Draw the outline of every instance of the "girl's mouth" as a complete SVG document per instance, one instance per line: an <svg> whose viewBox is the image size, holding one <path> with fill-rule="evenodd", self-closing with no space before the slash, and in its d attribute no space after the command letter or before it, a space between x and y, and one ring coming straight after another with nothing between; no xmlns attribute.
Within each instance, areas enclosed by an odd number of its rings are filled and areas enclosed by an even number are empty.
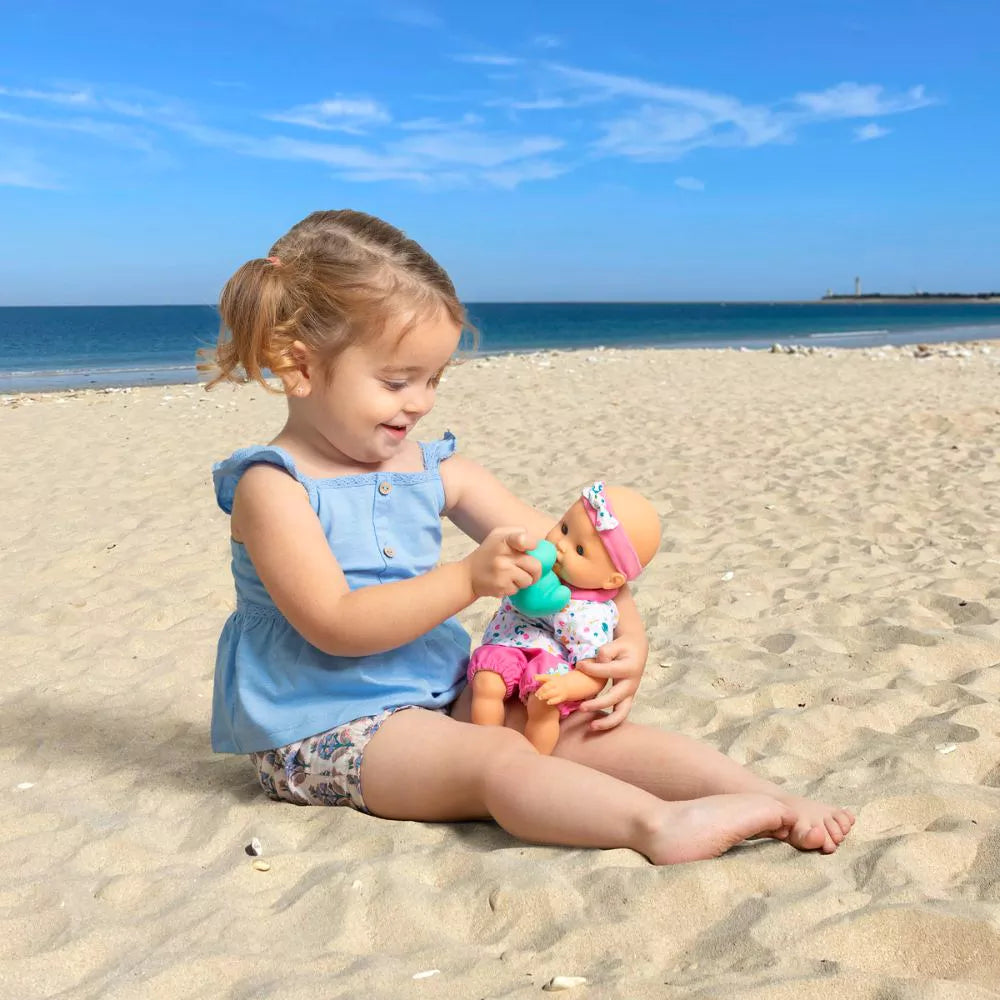
<svg viewBox="0 0 1000 1000"><path fill-rule="evenodd" d="M401 439L406 435L408 428L404 425L400 425L382 424L381 426L392 436Z"/></svg>

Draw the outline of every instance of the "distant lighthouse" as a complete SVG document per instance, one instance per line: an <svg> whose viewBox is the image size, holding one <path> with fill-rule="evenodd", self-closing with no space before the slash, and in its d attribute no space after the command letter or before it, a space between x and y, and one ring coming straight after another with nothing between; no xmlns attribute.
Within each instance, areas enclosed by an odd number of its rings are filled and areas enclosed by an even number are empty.
<svg viewBox="0 0 1000 1000"><path fill-rule="evenodd" d="M855 297L861 297L861 279L858 275L854 280L854 293Z"/></svg>

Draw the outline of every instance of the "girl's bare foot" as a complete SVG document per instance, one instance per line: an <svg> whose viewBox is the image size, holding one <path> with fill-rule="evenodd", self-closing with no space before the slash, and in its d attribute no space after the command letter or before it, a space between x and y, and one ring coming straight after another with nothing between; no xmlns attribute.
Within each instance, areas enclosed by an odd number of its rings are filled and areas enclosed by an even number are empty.
<svg viewBox="0 0 1000 1000"><path fill-rule="evenodd" d="M801 850L818 850L825 854L833 853L847 836L856 821L853 813L847 809L834 807L799 796L784 794L776 794L776 798L795 812L796 818L784 839L793 846Z"/></svg>
<svg viewBox="0 0 1000 1000"><path fill-rule="evenodd" d="M663 813L655 820L637 848L655 864L667 864L702 860L718 856L744 840L757 837L769 837L790 841L794 827L801 818L795 809L768 795L749 793L716 795L683 802L664 803Z"/></svg>

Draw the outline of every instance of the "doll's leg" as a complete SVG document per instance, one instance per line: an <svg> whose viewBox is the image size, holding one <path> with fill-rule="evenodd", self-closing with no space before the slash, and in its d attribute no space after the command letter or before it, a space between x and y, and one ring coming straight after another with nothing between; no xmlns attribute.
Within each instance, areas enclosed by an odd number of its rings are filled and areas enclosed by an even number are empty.
<svg viewBox="0 0 1000 1000"><path fill-rule="evenodd" d="M796 820L788 834L788 841L800 849L832 853L846 836L855 822L851 811L790 794L786 789L756 775L708 745L685 736L627 722L604 732L592 732L587 725L594 717L592 713L577 712L562 723L555 755L579 762L642 788L663 799L673 801L736 793L757 793L771 796L795 811Z"/></svg>
<svg viewBox="0 0 1000 1000"><path fill-rule="evenodd" d="M471 720L474 724L499 726L504 724L506 711L505 702L515 691L527 661L524 651L519 648L494 644L486 644L477 648L471 656L467 676L472 693Z"/></svg>
<svg viewBox="0 0 1000 1000"><path fill-rule="evenodd" d="M561 714L558 706L551 706L530 694L525 703L527 718L524 729L524 736L539 753L547 755L552 753L559 739Z"/></svg>
<svg viewBox="0 0 1000 1000"><path fill-rule="evenodd" d="M711 797L692 802L666 802L638 787L567 759L539 755L520 734L505 727L480 727L418 708L395 713L385 721L366 747L361 767L361 782L366 808L381 817L438 822L491 817L512 835L528 841L584 847L635 849L655 863L670 863L715 857L743 840L757 835L786 839L795 813L773 798L756 794ZM459 709L467 715L467 696Z"/></svg>
<svg viewBox="0 0 1000 1000"><path fill-rule="evenodd" d="M471 721L476 725L500 726L504 724L506 711L505 702L507 695L507 686L502 676L490 670L481 669L472 677L470 686L472 690Z"/></svg>
<svg viewBox="0 0 1000 1000"><path fill-rule="evenodd" d="M541 685L536 676L551 674L563 679L572 673L569 663L544 650L534 649L526 651L526 664L519 684L520 700L525 706L527 714L523 729L524 735L539 753L551 754L559 738L560 721L576 709L580 701L565 701L558 705L550 705L534 695Z"/></svg>

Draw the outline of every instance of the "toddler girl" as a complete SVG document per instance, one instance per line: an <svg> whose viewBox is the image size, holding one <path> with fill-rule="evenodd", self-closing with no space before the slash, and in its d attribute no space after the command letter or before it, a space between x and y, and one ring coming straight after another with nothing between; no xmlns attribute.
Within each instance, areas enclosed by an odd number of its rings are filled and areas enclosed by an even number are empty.
<svg viewBox="0 0 1000 1000"><path fill-rule="evenodd" d="M223 327L212 384L277 378L287 401L287 419L270 443L240 449L213 470L218 503L231 517L231 555L238 602L218 641L211 739L216 751L249 754L265 791L274 799L305 804L345 804L383 817L435 821L492 818L516 837L540 843L635 849L657 864L716 856L747 837L770 836L802 848L833 852L854 823L851 813L790 795L702 743L624 722L644 667L648 644L627 586L615 598L620 618L613 640L580 669L615 683L564 722L552 756L538 754L522 734L526 717L520 704L510 708L504 727L469 723L468 638L453 616L481 597L503 597L534 582L541 568L527 553L551 527L551 520L522 502L485 470L456 452L455 437L419 443L412 432L431 409L442 373L456 350L466 317L448 275L420 246L378 218L346 210L313 213L233 275L221 293ZM439 564L442 514L477 543L469 555L456 562Z"/></svg>

